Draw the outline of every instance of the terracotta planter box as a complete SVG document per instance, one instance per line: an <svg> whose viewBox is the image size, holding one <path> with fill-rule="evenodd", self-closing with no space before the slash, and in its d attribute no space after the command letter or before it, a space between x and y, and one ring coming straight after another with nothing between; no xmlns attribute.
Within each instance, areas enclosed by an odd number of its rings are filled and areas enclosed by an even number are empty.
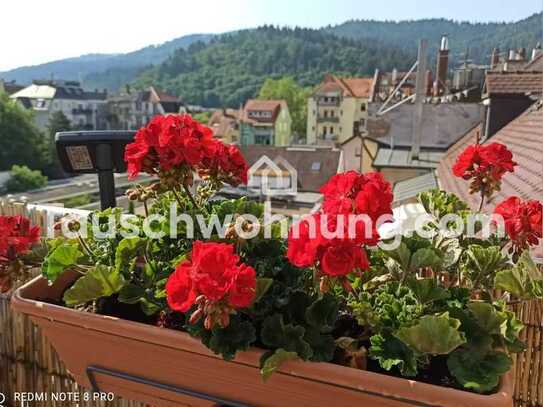
<svg viewBox="0 0 543 407"><path fill-rule="evenodd" d="M40 326L77 382L88 388L93 388L88 370L89 366L121 373L115 376L100 370L90 372L96 387L105 392L112 392L121 397L145 402L155 406L177 406L181 405L200 406L224 405L235 406L410 406L466 406L489 407L512 406L512 379L506 375L497 394L486 396L326 363L287 362L264 384L261 379L258 364L262 351L255 349L242 353L232 362L226 362L185 333L95 314L82 312L50 304L42 300L58 299L65 288L72 282L74 277L65 274L50 288L44 279L36 278L16 291L11 303L15 310L29 315L34 322ZM128 379L126 375L137 376L136 381Z"/></svg>

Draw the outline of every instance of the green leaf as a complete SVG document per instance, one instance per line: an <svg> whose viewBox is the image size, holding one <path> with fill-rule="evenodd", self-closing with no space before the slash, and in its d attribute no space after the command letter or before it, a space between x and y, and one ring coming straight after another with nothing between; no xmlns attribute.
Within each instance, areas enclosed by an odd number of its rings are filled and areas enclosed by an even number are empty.
<svg viewBox="0 0 543 407"><path fill-rule="evenodd" d="M245 351L253 344L256 339L256 333L252 323L248 321L242 321L239 316L231 317L230 324L225 328L221 328L217 325L213 328L211 334L204 342L211 350L217 354L221 354L225 360L229 360L233 359L238 351Z"/></svg>
<svg viewBox="0 0 543 407"><path fill-rule="evenodd" d="M312 328L307 328L303 339L311 346L312 352L311 360L318 362L327 362L332 360L336 348L336 344L333 336L329 334L325 334L321 333L318 329Z"/></svg>
<svg viewBox="0 0 543 407"><path fill-rule="evenodd" d="M516 265L511 269L504 270L497 273L494 279L494 287L506 291L520 299L528 300L532 299L543 298L543 274L538 268L531 257L528 251L524 251L520 257Z"/></svg>
<svg viewBox="0 0 543 407"><path fill-rule="evenodd" d="M428 303L435 301L448 299L450 295L448 291L438 286L436 280L432 278L427 278L425 279L411 279L409 282L409 286L413 292L416 298L423 304Z"/></svg>
<svg viewBox="0 0 543 407"><path fill-rule="evenodd" d="M47 256L43 264L42 273L48 279L49 283L53 283L58 277L62 273L71 266L75 265L80 258L83 257L83 253L79 249L79 243L76 241L65 241L63 242L56 242L52 251Z"/></svg>
<svg viewBox="0 0 543 407"><path fill-rule="evenodd" d="M409 270L410 261L411 253L406 243L402 241L397 249L387 252L387 255L395 260L401 267L405 271Z"/></svg>
<svg viewBox="0 0 543 407"><path fill-rule="evenodd" d="M261 331L261 337L263 344L271 348L283 348L288 351L296 352L302 359L306 360L312 357L313 352L310 345L304 340L305 330L303 326L290 324L286 325L283 322L283 316L280 314L275 314L268 317L264 320Z"/></svg>
<svg viewBox="0 0 543 407"><path fill-rule="evenodd" d="M419 353L425 353L434 355L443 354L448 354L459 346L466 342L464 333L459 331L460 321L454 318L450 318L448 313L446 312L440 315L429 315L421 317L415 325L408 327L402 327L393 335Z"/></svg>
<svg viewBox="0 0 543 407"><path fill-rule="evenodd" d="M115 269L119 272L126 266L131 262L135 262L137 254L144 248L146 243L145 239L138 237L129 237L121 240L118 245L116 249L115 256Z"/></svg>
<svg viewBox="0 0 543 407"><path fill-rule="evenodd" d="M421 248L414 252L411 258L409 265L409 270L416 271L422 268L430 267L437 272L441 267L442 260L437 254L435 250L431 248Z"/></svg>
<svg viewBox="0 0 543 407"><path fill-rule="evenodd" d="M416 357L413 351L397 338L383 333L384 334L373 335L370 339L371 345L369 351L369 356L373 359L377 360L380 366L384 369L388 371L395 367L399 369L402 375L407 376L416 376L418 370Z"/></svg>
<svg viewBox="0 0 543 407"><path fill-rule="evenodd" d="M129 283L122 287L119 293L118 300L123 303L132 304L138 303L145 294L145 290L144 288L132 283Z"/></svg>
<svg viewBox="0 0 543 407"><path fill-rule="evenodd" d="M77 280L64 294L63 298L67 306L82 304L103 297L107 297L120 291L123 286L125 281L121 274L111 267L101 265L97 265L96 267Z"/></svg>
<svg viewBox="0 0 543 407"><path fill-rule="evenodd" d="M279 348L270 356L266 358L261 369L261 373L263 381L266 382L273 373L280 367L282 363L289 360L293 360L298 358L297 352L290 352L283 349Z"/></svg>
<svg viewBox="0 0 543 407"><path fill-rule="evenodd" d="M459 349L450 354L447 360L447 365L450 372L459 383L466 388L482 393L491 391L497 387L500 377L511 369L512 361L505 353L497 351L491 351L484 353L467 349Z"/></svg>
<svg viewBox="0 0 543 407"><path fill-rule="evenodd" d="M507 321L505 317L498 314L494 306L491 304L483 302L471 302L468 306L468 308L474 317L478 325L482 329L488 334L498 334L505 333L507 326Z"/></svg>
<svg viewBox="0 0 543 407"><path fill-rule="evenodd" d="M305 315L306 316L306 320L309 325L322 331L328 331L333 329L338 313L339 305L335 297L330 294L326 293L307 308Z"/></svg>
<svg viewBox="0 0 543 407"><path fill-rule="evenodd" d="M492 283L492 277L498 272L508 266L508 260L499 247L495 246L484 247L479 245L470 245L465 253L465 258L462 265L465 275L469 277L473 283L477 281L488 289Z"/></svg>
<svg viewBox="0 0 543 407"><path fill-rule="evenodd" d="M266 293L272 285L273 283L273 279L271 278L257 278L256 283L256 289L255 298L253 303L257 303Z"/></svg>

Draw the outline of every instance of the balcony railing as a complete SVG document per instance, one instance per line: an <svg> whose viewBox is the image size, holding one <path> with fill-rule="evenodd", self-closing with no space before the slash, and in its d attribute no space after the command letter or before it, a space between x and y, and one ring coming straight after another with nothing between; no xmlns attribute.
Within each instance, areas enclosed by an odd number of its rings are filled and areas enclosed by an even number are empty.
<svg viewBox="0 0 543 407"><path fill-rule="evenodd" d="M72 110L72 114L75 115L92 115L93 111L91 108L73 108Z"/></svg>

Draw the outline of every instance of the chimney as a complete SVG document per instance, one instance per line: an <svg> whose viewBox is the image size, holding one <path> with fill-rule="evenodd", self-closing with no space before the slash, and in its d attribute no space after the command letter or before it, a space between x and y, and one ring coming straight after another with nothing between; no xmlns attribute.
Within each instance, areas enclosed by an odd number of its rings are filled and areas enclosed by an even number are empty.
<svg viewBox="0 0 543 407"><path fill-rule="evenodd" d="M519 48L517 52L517 59L521 61L525 61L526 57L526 50L523 46L522 48Z"/></svg>
<svg viewBox="0 0 543 407"><path fill-rule="evenodd" d="M131 88L129 84L126 84L125 87L126 93L130 94L131 92Z"/></svg>
<svg viewBox="0 0 543 407"><path fill-rule="evenodd" d="M449 52L448 39L447 35L443 35L441 41L440 49L439 49L437 58L436 75L436 79L434 85L434 96L439 96L443 95L445 88L445 84L447 80L448 68L448 60Z"/></svg>
<svg viewBox="0 0 543 407"><path fill-rule="evenodd" d="M491 69L495 69L498 66L499 62L499 48L495 47L492 52L490 65Z"/></svg>
<svg viewBox="0 0 543 407"><path fill-rule="evenodd" d="M432 72L429 68L426 72L426 76L425 87L426 96L430 96L432 95L433 77Z"/></svg>
<svg viewBox="0 0 543 407"><path fill-rule="evenodd" d="M542 52L542 49L541 44L539 41L536 45L536 46L532 51L531 60L533 60L539 56Z"/></svg>
<svg viewBox="0 0 543 407"><path fill-rule="evenodd" d="M398 72L396 68L393 68L391 78L392 85L395 86L397 85L398 77Z"/></svg>

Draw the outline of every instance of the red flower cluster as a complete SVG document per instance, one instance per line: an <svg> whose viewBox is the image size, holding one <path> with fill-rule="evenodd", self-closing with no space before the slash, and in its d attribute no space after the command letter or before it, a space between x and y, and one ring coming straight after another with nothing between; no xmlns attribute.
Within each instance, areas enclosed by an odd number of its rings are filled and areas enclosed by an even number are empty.
<svg viewBox="0 0 543 407"><path fill-rule="evenodd" d="M363 270L368 268L369 264L363 244L372 245L376 244L379 238L376 225L380 216L392 214L391 205L393 198L391 186L379 173L360 174L354 171L349 171L332 177L321 189L324 196L322 211L304 219L299 224L292 227L289 233L287 256L290 262L297 267L307 267L319 264L322 275L321 285L328 282L328 277L338 278L348 288L348 283L345 277L355 270ZM366 224L355 216L364 215L371 225Z"/></svg>
<svg viewBox="0 0 543 407"><path fill-rule="evenodd" d="M236 146L226 146L219 140L213 138L212 130L196 121L190 115L184 114L182 115L173 115L155 116L147 126L140 129L136 134L134 142L126 146L125 155L129 177L134 179L141 171L154 175L162 175L173 169L181 169L191 174L194 169L202 173L211 173L220 180L236 185L247 180L247 164ZM188 173L186 178L190 179Z"/></svg>
<svg viewBox="0 0 543 407"><path fill-rule="evenodd" d="M217 322L224 328L229 322L229 314L235 309L248 307L254 301L256 286L256 273L253 268L244 264L239 264L240 258L236 253L232 244L196 241L194 242L190 260L184 260L177 267L175 271L169 278L166 285L167 300L171 309L185 313L195 304L199 305L197 309L191 316L191 324L205 316L205 326L208 330Z"/></svg>
<svg viewBox="0 0 543 407"><path fill-rule="evenodd" d="M494 192L499 190L501 179L506 172L513 172L514 168L517 164L512 160L512 154L505 145L498 143L491 143L487 145L476 144L468 146L458 157L453 169L453 174L466 180L473 179L469 189L471 193L483 191L486 196L491 196Z"/></svg>
<svg viewBox="0 0 543 407"><path fill-rule="evenodd" d="M516 250L523 250L532 245L537 245L543 234L543 206L541 202L534 200L524 202L519 198L514 196L506 199L496 206L494 213L503 217L505 225L506 232L512 241Z"/></svg>
<svg viewBox="0 0 543 407"><path fill-rule="evenodd" d="M39 241L40 237L40 228L37 226L31 226L29 219L21 216L0 216L0 292L6 292L11 288L14 277L23 269L22 262L18 261L20 256L26 254L31 248L33 244Z"/></svg>
<svg viewBox="0 0 543 407"><path fill-rule="evenodd" d="M34 243L38 242L40 238L40 230L39 226L31 226L30 221L28 218L21 216L0 216L0 262L7 262L16 260L18 256L22 255L28 252Z"/></svg>

